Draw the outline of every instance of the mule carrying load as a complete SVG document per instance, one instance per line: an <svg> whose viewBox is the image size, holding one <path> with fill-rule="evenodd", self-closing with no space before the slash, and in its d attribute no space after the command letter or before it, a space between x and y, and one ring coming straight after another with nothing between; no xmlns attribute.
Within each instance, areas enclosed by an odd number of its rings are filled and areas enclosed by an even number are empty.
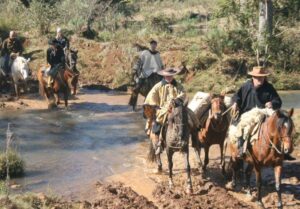
<svg viewBox="0 0 300 209"><path fill-rule="evenodd" d="M211 145L216 144L220 145L221 159L221 164L224 172L223 147L230 121L229 112L232 102L231 97L226 96L222 95L213 95L208 93L202 92L197 92L191 101L188 106L195 114L196 117L199 121L199 127L192 132L192 141L199 146L194 146L199 164L199 169L202 165L202 169L204 172L209 161L209 149ZM202 146L205 150L205 159L203 166L200 157L200 152ZM201 142L197 143L194 142Z"/></svg>

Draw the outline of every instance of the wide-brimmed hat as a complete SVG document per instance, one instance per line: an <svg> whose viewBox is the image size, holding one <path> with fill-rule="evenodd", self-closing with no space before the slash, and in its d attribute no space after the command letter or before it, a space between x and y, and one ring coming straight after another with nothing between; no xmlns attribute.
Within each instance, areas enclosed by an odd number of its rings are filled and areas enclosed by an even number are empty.
<svg viewBox="0 0 300 209"><path fill-rule="evenodd" d="M265 67L259 66L255 66L251 72L248 72L248 76L249 75L256 77L265 77L270 75L269 71L264 68Z"/></svg>
<svg viewBox="0 0 300 209"><path fill-rule="evenodd" d="M177 68L169 68L162 70L156 73L163 76L173 76L179 74L181 71L181 69Z"/></svg>

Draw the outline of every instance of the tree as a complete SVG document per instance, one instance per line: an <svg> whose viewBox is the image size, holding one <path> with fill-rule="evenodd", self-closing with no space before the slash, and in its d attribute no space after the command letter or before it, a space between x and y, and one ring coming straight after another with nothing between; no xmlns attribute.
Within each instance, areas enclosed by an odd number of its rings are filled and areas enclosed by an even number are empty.
<svg viewBox="0 0 300 209"><path fill-rule="evenodd" d="M260 49L261 49L266 47L267 41L272 36L273 12L273 4L272 0L260 0L259 3L259 19L258 38L258 44Z"/></svg>

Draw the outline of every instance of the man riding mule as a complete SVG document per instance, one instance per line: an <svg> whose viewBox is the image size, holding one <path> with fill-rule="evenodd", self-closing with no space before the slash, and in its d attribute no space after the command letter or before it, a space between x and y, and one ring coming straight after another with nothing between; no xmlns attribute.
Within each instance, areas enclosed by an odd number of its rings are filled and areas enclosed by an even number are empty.
<svg viewBox="0 0 300 209"><path fill-rule="evenodd" d="M246 149L243 147L245 139L248 144L251 134L259 128L254 128L263 120L265 116L269 116L273 114L274 110L281 109L282 102L277 92L273 86L267 80L267 76L271 74L263 67L259 66L258 67L254 67L252 71L247 73L252 76L252 80L249 80L244 84L242 86L233 97L233 108L234 112L239 111L240 121L237 127L237 131L236 136L239 149L238 158L245 154ZM286 159L292 160L293 159L290 155L285 155ZM247 148L247 143L244 147Z"/></svg>
<svg viewBox="0 0 300 209"><path fill-rule="evenodd" d="M183 104L187 99L187 97L183 86L174 79L174 76L180 73L181 69L168 68L157 73L163 77L163 79L153 87L146 98L144 104L144 108L151 107L156 109L155 119L148 117L145 130L146 129L147 133L152 135L155 145L157 155L162 151L162 140L161 130L167 121L167 114L170 109L172 105L178 106ZM187 112L194 123L198 123L191 110Z"/></svg>
<svg viewBox="0 0 300 209"><path fill-rule="evenodd" d="M0 68L2 68L3 72L6 76L9 76L11 72L11 66L14 59L18 56L22 55L23 49L23 47L20 41L17 37L17 35L15 31L10 31L9 37L3 42L1 52L1 64Z"/></svg>
<svg viewBox="0 0 300 209"><path fill-rule="evenodd" d="M155 40L151 40L150 43L150 49L143 50L139 58L133 67L133 79L134 85L132 94L129 103L129 105L133 106L133 109L135 109L136 104L139 92L140 93L146 97L148 93L156 83L158 83L162 78L158 73L159 71L163 69L163 63L159 52L155 49L157 49L157 43Z"/></svg>

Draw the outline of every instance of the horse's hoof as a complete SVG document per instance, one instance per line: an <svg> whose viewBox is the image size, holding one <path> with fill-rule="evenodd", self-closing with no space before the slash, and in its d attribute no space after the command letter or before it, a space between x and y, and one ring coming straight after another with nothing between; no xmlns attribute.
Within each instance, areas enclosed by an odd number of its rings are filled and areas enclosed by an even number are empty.
<svg viewBox="0 0 300 209"><path fill-rule="evenodd" d="M173 181L171 180L169 180L169 189L173 189L174 187Z"/></svg>

